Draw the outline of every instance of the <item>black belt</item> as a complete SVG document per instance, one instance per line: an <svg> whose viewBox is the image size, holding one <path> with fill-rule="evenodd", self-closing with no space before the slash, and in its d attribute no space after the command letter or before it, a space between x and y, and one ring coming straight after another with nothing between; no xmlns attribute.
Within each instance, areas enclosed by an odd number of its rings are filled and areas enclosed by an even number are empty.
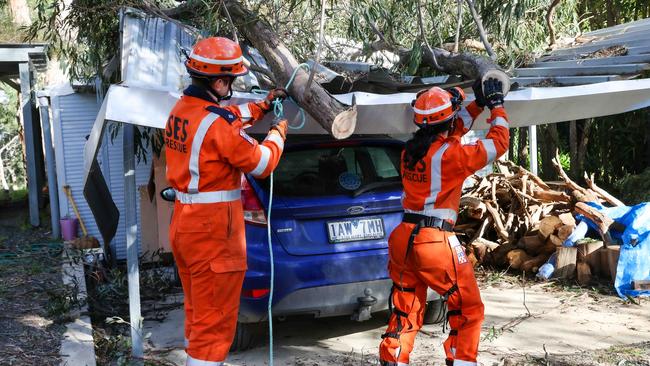
<svg viewBox="0 0 650 366"><path fill-rule="evenodd" d="M411 249L413 245L414 240L417 235L422 227L427 227L438 228L444 231L453 231L453 225L447 221L436 217L417 214L409 213L405 213L402 220L403 222L417 224L413 229L409 238L405 255L405 260L407 259Z"/></svg>
<svg viewBox="0 0 650 366"><path fill-rule="evenodd" d="M405 213L402 220L403 222L415 224L419 224L420 227L427 227L438 228L444 231L453 231L453 224L445 220L432 216L428 216L419 214L409 213Z"/></svg>

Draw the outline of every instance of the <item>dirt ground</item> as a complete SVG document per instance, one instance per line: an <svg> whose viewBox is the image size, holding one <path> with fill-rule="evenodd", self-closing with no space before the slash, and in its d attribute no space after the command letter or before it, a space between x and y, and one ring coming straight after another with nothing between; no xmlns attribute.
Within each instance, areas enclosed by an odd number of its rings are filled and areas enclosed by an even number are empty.
<svg viewBox="0 0 650 366"><path fill-rule="evenodd" d="M61 267L61 245L50 241L48 228L33 229L28 223L26 208L21 206L15 207L0 207L0 365L59 365L61 361L59 352L66 314L72 305L66 289L62 284Z"/></svg>
<svg viewBox="0 0 650 366"><path fill-rule="evenodd" d="M555 282L537 283L529 280L523 288L520 278L492 273L481 275L482 297L486 307L486 318L483 326L479 360L482 365L650 365L650 300L623 301L604 285L583 289ZM274 324L274 365L378 365L376 354L380 336L384 332L387 312L375 314L372 320L362 323L355 323L344 317L327 319L292 318ZM145 322L146 331L152 333L149 342L150 351L174 364L184 365L185 354L182 348L182 310L178 309L169 313L165 322ZM444 365L444 356L441 345L445 338L440 325L428 325L418 335L411 361L411 365ZM265 337L259 346L248 351L230 354L226 364L234 366L267 365L269 354L268 341Z"/></svg>

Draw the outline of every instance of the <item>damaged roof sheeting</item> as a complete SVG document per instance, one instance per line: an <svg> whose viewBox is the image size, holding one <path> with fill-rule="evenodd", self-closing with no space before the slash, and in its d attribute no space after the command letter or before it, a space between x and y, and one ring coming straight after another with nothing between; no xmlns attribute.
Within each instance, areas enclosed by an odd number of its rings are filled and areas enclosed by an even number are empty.
<svg viewBox="0 0 650 366"><path fill-rule="evenodd" d="M571 86L597 83L618 80L632 79L644 74L650 69L650 18L649 18L587 33L575 39L576 43L569 47L557 49L539 58L528 67L515 69L515 76L511 81L519 87Z"/></svg>

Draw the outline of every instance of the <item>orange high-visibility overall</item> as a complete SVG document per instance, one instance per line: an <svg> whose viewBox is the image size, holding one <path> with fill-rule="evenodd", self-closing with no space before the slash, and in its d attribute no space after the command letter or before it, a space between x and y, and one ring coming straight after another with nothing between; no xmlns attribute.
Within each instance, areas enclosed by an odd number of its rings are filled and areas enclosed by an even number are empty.
<svg viewBox="0 0 650 366"><path fill-rule="evenodd" d="M226 357L234 337L238 315L241 289L247 265L244 220L240 193L242 172L265 178L277 166L284 147L284 137L273 129L260 145L242 130L243 123L252 123L262 118L264 101L220 108L203 89L191 85L170 113L165 132L167 179L176 191L176 199L169 235L185 297L185 329L187 365L221 365Z"/></svg>
<svg viewBox="0 0 650 366"><path fill-rule="evenodd" d="M389 236L389 273L394 283L391 295L393 307L388 327L380 346L380 358L383 366L408 365L416 334L422 326L428 286L447 299L450 334L444 344L447 365L476 365L477 352L484 309L472 266L452 229L456 220L463 182L468 177L503 154L508 149L509 131L506 111L501 107L493 108L489 121L491 127L485 139L466 145L461 144L461 138L470 128L475 118L483 111L473 102L460 110L453 132L446 138L440 137L433 142L424 158L410 171L403 163L401 169L404 192L403 199L404 219Z"/></svg>

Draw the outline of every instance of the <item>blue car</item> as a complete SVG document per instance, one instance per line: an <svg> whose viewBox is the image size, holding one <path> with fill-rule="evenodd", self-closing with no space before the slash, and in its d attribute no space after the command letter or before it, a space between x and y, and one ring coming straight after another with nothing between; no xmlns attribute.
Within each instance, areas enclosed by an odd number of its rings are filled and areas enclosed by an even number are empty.
<svg viewBox="0 0 650 366"><path fill-rule="evenodd" d="M349 316L354 320L361 321L370 319L370 313L387 309L387 302L392 284L387 272L388 250L388 236L402 219L401 193L402 189L399 168L403 142L389 137L355 137L341 141L324 136L290 136L280 163L274 173L274 192L271 216L271 226L275 273L275 284L273 298L273 315L279 317L306 314L316 317ZM270 288L270 269L267 234L267 220L270 179L257 179L246 175L242 179L242 197L246 227L248 267L243 286L236 338L231 350L245 350L253 344L257 328L267 319L267 304ZM442 321L442 301L435 292L430 291L425 322L433 323Z"/></svg>

